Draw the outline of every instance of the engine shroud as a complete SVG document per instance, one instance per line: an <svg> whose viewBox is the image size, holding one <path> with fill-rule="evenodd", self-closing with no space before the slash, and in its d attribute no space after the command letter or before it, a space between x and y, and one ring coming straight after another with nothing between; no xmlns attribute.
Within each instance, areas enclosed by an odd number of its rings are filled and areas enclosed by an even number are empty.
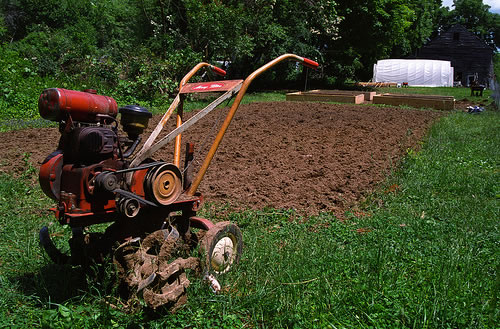
<svg viewBox="0 0 500 329"><path fill-rule="evenodd" d="M87 126L89 127L79 127L74 129L69 133L63 135L61 140L62 142L62 147L65 159L65 163L71 163L87 165L94 164L107 159L117 158L118 144L118 139L117 135L111 128L104 127Z"/></svg>

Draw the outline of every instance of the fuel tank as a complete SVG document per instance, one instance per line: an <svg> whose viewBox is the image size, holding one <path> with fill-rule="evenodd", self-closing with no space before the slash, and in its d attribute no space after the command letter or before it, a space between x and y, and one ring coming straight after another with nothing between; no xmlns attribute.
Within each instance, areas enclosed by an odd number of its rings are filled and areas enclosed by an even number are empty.
<svg viewBox="0 0 500 329"><path fill-rule="evenodd" d="M39 98L38 104L40 116L45 119L58 122L67 118L68 114L71 115L72 120L91 123L100 121L96 116L99 114L108 115L112 117L116 117L118 110L116 101L110 97L96 94L94 90L83 91L85 92L64 89L60 88L51 88L43 91Z"/></svg>

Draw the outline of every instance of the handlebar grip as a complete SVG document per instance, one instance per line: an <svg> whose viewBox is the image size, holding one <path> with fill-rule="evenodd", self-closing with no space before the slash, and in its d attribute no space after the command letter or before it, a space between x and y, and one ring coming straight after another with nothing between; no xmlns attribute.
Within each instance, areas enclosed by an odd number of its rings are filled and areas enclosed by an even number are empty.
<svg viewBox="0 0 500 329"><path fill-rule="evenodd" d="M304 58L303 65L310 68L315 69L317 69L319 65L318 63L314 61L307 58Z"/></svg>
<svg viewBox="0 0 500 329"><path fill-rule="evenodd" d="M211 68L213 72L221 76L225 76L226 75L226 71L218 67L212 65Z"/></svg>

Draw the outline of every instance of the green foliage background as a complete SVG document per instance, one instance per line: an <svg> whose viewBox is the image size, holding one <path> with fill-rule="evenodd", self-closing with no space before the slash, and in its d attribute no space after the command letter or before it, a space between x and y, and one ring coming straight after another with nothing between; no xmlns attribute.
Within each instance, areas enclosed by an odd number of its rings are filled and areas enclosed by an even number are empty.
<svg viewBox="0 0 500 329"><path fill-rule="evenodd" d="M292 52L318 61L323 65L308 81L314 85L329 85L335 87L353 81L370 79L373 64L378 59L411 55L437 32L454 23L461 23L494 47L500 46L500 15L491 13L481 0L455 0L455 9L451 11L441 7L441 0L322 0L310 1L288 0L246 0L242 1L220 0L102 0L0 0L0 121L18 118L37 118L36 103L40 92L46 87L93 88L104 94L112 95L121 103L145 103L149 106L163 106L174 93L180 79L196 62L205 61L222 66L228 63L228 79L245 77L257 67L283 53ZM258 87L263 88L298 88L303 86L306 75L293 64L279 66L260 77Z"/></svg>

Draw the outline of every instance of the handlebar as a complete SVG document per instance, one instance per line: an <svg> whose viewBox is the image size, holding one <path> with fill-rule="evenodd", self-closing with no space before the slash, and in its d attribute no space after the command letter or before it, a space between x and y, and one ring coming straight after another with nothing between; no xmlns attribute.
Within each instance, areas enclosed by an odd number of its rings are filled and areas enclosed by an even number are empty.
<svg viewBox="0 0 500 329"><path fill-rule="evenodd" d="M320 65L316 62L311 60L294 54L284 54L269 62L256 70L245 79L220 129L215 139L215 140L207 154L204 161L201 166L189 189L186 193L188 195L194 195L205 174L226 131L245 93L252 81L262 73L277 64L285 60L294 60L302 63L304 66L315 69Z"/></svg>
<svg viewBox="0 0 500 329"><path fill-rule="evenodd" d="M316 62L307 58L303 58L303 65L309 68L316 69L318 68L319 64Z"/></svg>
<svg viewBox="0 0 500 329"><path fill-rule="evenodd" d="M221 76L225 76L226 75L226 71L218 67L211 65L210 66L210 67L214 73L215 73Z"/></svg>
<svg viewBox="0 0 500 329"><path fill-rule="evenodd" d="M293 60L301 63L308 68L316 69L319 65L317 62L294 54L284 54L269 62L253 72L243 81L238 93L217 135L215 140L207 154L201 167L186 195L194 195L225 133L246 91L253 80L262 73L277 64L285 60ZM167 111L135 157L129 167L136 167L145 158L148 151L156 138L160 133L166 122L173 112L181 102L180 92L174 100ZM194 74L203 67L208 67L217 74L224 76L227 73L222 69L207 63L201 62L191 69L189 73L184 76L179 85L179 91L183 88ZM176 138L176 145L174 157L174 164L178 165L177 161L180 147L180 138L178 143ZM177 126L179 127L182 123L178 112L178 117Z"/></svg>

